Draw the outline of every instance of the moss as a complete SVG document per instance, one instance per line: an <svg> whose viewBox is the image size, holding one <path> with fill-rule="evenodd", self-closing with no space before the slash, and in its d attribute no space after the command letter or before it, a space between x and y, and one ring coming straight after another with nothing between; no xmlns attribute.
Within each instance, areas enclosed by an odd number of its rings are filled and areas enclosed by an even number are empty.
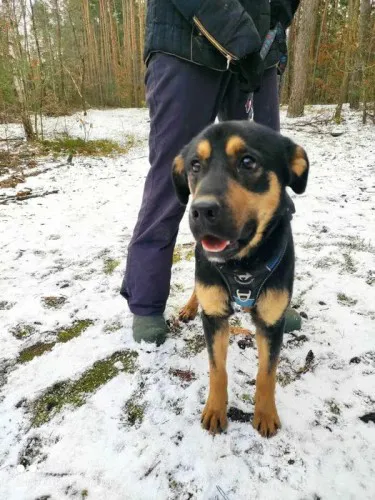
<svg viewBox="0 0 375 500"><path fill-rule="evenodd" d="M181 261L182 260L190 261L194 258L195 254L195 244L190 243L188 244L176 245L173 256L173 264L175 264Z"/></svg>
<svg viewBox="0 0 375 500"><path fill-rule="evenodd" d="M175 399L168 399L166 402L167 405L170 410L176 415L181 415L183 410L183 402L182 398L179 398Z"/></svg>
<svg viewBox="0 0 375 500"><path fill-rule="evenodd" d="M341 117L337 116L336 115L333 119L334 122L338 125L340 125L342 122L343 121Z"/></svg>
<svg viewBox="0 0 375 500"><path fill-rule="evenodd" d="M11 334L18 339L21 339L29 337L36 332L36 328L33 325L24 323L20 323L15 327L10 330Z"/></svg>
<svg viewBox="0 0 375 500"><path fill-rule="evenodd" d="M135 399L129 399L126 403L124 409L125 419L123 419L124 423L130 426L140 426L143 421L144 417L144 413L146 405L145 403L140 403Z"/></svg>
<svg viewBox="0 0 375 500"><path fill-rule="evenodd" d="M85 489L81 491L81 496L82 500L86 499L88 496L88 491L89 490Z"/></svg>
<svg viewBox="0 0 375 500"><path fill-rule="evenodd" d="M375 254L375 246L374 246L369 242L367 242L362 238L358 236L348 236L346 240L338 242L338 246L345 248L347 248L350 250L367 252Z"/></svg>
<svg viewBox="0 0 375 500"><path fill-rule="evenodd" d="M357 270L354 260L350 253L343 253L344 260L344 264L342 266L342 270L352 274L356 272Z"/></svg>
<svg viewBox="0 0 375 500"><path fill-rule="evenodd" d="M66 302L67 298L63 296L48 296L42 298L43 303L46 308L56 309L60 309Z"/></svg>
<svg viewBox="0 0 375 500"><path fill-rule="evenodd" d="M198 354L204 350L206 346L205 339L203 334L198 334L193 337L185 339L184 338L185 343L185 347L184 347L182 355L185 357L188 357L193 356Z"/></svg>
<svg viewBox="0 0 375 500"><path fill-rule="evenodd" d="M316 261L314 265L317 268L323 269L328 268L330 268L335 265L339 264L339 260L333 258L328 256L326 256Z"/></svg>
<svg viewBox="0 0 375 500"><path fill-rule="evenodd" d="M80 335L90 326L95 322L89 319L84 319L82 320L78 320L74 321L70 327L59 329L57 337L57 342L64 343Z"/></svg>
<svg viewBox="0 0 375 500"><path fill-rule="evenodd" d="M84 139L70 137L67 135L53 140L46 140L38 141L36 144L41 154L48 154L52 153L59 154L70 154L96 156L109 156L115 154L122 154L127 153L134 144L134 138L129 136L126 146L124 147L113 141L104 139L98 140L89 140L85 141Z"/></svg>
<svg viewBox="0 0 375 500"><path fill-rule="evenodd" d="M35 344L22 350L19 354L17 361L20 363L25 363L30 361L36 357L40 356L46 352L48 352L52 350L56 343L56 342L47 343L39 342Z"/></svg>
<svg viewBox="0 0 375 500"><path fill-rule="evenodd" d="M127 350L117 352L105 359L98 361L89 369L83 373L81 377L77 380L60 382L47 389L43 394L32 403L30 405L32 415L31 420L32 426L37 427L49 421L65 407L68 406L79 407L85 403L87 395L91 394L113 378L119 373L118 362L121 362L124 371L130 373L134 373L136 366L135 360L138 356L138 352Z"/></svg>
<svg viewBox="0 0 375 500"><path fill-rule="evenodd" d="M290 359L285 356L281 356L277 372L277 381L281 387L285 387L293 382L298 379L298 375L296 371L292 365Z"/></svg>
<svg viewBox="0 0 375 500"><path fill-rule="evenodd" d="M85 281L89 280L96 271L96 270L92 268L85 271L80 274L78 273L73 276L74 280L81 280Z"/></svg>
<svg viewBox="0 0 375 500"><path fill-rule="evenodd" d="M281 372L277 374L277 381L281 387L285 387L290 384L296 380L296 378L293 374L289 372L286 372L284 373Z"/></svg>
<svg viewBox="0 0 375 500"><path fill-rule="evenodd" d="M375 272L371 270L369 270L366 277L366 283L371 286L372 285L375 283Z"/></svg>
<svg viewBox="0 0 375 500"><path fill-rule="evenodd" d="M193 248L194 249L190 249L186 254L185 258L187 261L191 261L194 258L195 254L195 249Z"/></svg>
<svg viewBox="0 0 375 500"><path fill-rule="evenodd" d="M182 255L181 248L177 246L176 246L174 250L173 257L172 261L173 265L176 264L182 260Z"/></svg>
<svg viewBox="0 0 375 500"><path fill-rule="evenodd" d="M178 316L170 316L170 318L166 321L168 329L168 334L170 338L175 338L179 337L183 327L182 323L178 318Z"/></svg>
<svg viewBox="0 0 375 500"><path fill-rule="evenodd" d="M183 284L181 283L175 283L174 286L174 291L179 292L183 292L184 290L185 289Z"/></svg>
<svg viewBox="0 0 375 500"><path fill-rule="evenodd" d="M68 327L64 328L58 330L57 335L57 340L53 342L39 342L31 346L26 348L20 352L18 359L18 363L25 363L30 361L36 357L40 356L47 352L51 351L54 346L58 343L65 343L78 336L90 326L95 322L89 319L75 320L72 325Z"/></svg>
<svg viewBox="0 0 375 500"><path fill-rule="evenodd" d="M248 394L242 394L242 398L241 399L245 402L252 402L252 397Z"/></svg>
<svg viewBox="0 0 375 500"><path fill-rule="evenodd" d="M337 296L337 300L342 304L348 306L353 306L357 304L357 300L352 298L348 296L344 293L338 293Z"/></svg>
<svg viewBox="0 0 375 500"><path fill-rule="evenodd" d="M120 265L120 261L115 259L110 258L106 258L104 261L103 272L107 275L111 275L118 266Z"/></svg>
<svg viewBox="0 0 375 500"><path fill-rule="evenodd" d="M144 145L144 141L137 139L136 138L134 135L129 135L128 137L127 135L125 150L127 153L131 148L135 147Z"/></svg>
<svg viewBox="0 0 375 500"><path fill-rule="evenodd" d="M39 436L32 436L28 438L25 446L21 452L19 458L17 462L25 468L27 468L35 462L39 463L46 459L46 455L42 455L43 443Z"/></svg>
<svg viewBox="0 0 375 500"><path fill-rule="evenodd" d="M340 415L341 413L340 407L338 405L334 400L330 400L326 402L328 406L331 413L335 415Z"/></svg>
<svg viewBox="0 0 375 500"><path fill-rule="evenodd" d="M116 322L106 324L103 329L105 333L111 333L117 331L122 328L122 324L118 321L114 321Z"/></svg>
<svg viewBox="0 0 375 500"><path fill-rule="evenodd" d="M189 499L194 497L192 494L188 493L184 496L184 484L181 482L176 480L173 475L172 472L168 472L168 484L169 488L173 493L173 498L184 498Z"/></svg>
<svg viewBox="0 0 375 500"><path fill-rule="evenodd" d="M241 327L242 327L242 324L241 319L238 315L233 317L232 317L230 321L230 326Z"/></svg>

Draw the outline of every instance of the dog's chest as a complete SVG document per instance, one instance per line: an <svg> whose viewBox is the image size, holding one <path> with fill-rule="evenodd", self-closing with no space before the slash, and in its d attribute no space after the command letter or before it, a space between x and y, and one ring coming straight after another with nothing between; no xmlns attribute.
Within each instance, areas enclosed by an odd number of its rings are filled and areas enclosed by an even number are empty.
<svg viewBox="0 0 375 500"><path fill-rule="evenodd" d="M242 308L247 308L255 306L256 302L262 291L267 281L280 263L285 253L287 242L285 239L280 249L276 252L272 258L265 262L255 262L252 264L245 261L232 261L221 264L214 264L220 274L228 290L233 304Z"/></svg>

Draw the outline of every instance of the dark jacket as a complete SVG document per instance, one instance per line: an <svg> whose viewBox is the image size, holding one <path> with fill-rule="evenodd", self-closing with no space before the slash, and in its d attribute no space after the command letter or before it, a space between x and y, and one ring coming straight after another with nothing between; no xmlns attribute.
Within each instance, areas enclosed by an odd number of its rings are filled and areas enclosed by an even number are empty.
<svg viewBox="0 0 375 500"><path fill-rule="evenodd" d="M146 61L152 52L164 52L204 66L223 71L227 69L230 63L259 50L262 42L270 27L270 0L148 0L145 47L144 57Z"/></svg>
<svg viewBox="0 0 375 500"><path fill-rule="evenodd" d="M292 21L301 0L271 0L271 15L270 28L272 29L276 27L278 22L281 26L282 30L277 36L265 60L265 68L267 69L276 66L283 57L287 58L287 48L285 31L290 25Z"/></svg>
<svg viewBox="0 0 375 500"><path fill-rule="evenodd" d="M161 52L177 56L188 61L218 70L225 71L229 64L259 50L267 32L279 22L285 30L290 25L300 0L148 0L147 7L146 32L144 58L146 62L152 52ZM273 43L265 62L265 68L273 67L279 62L281 49L277 40Z"/></svg>

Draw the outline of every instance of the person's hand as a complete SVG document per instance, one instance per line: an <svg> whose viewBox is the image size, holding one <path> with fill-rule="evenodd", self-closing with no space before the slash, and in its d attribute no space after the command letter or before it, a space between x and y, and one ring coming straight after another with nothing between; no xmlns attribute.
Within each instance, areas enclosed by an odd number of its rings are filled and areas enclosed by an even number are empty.
<svg viewBox="0 0 375 500"><path fill-rule="evenodd" d="M240 60L237 66L239 86L242 91L247 92L254 92L260 89L263 73L265 69L263 60L258 52L251 54Z"/></svg>

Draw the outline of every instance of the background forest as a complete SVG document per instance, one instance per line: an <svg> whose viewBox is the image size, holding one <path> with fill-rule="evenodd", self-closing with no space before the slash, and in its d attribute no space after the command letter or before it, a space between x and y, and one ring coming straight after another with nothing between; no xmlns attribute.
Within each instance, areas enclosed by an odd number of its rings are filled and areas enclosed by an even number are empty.
<svg viewBox="0 0 375 500"><path fill-rule="evenodd" d="M145 19L147 0L3 0L0 4L0 122L22 120L28 139L32 139L38 132L36 115L56 116L91 107L141 107L145 104L143 80L144 68L142 59ZM354 110L363 105L363 121L374 120L375 98L375 3L371 0L302 0L298 13L289 31L289 62L282 86L282 104L289 104L288 116L302 116L305 104L337 104L334 118L340 123L342 104L347 101Z"/></svg>

